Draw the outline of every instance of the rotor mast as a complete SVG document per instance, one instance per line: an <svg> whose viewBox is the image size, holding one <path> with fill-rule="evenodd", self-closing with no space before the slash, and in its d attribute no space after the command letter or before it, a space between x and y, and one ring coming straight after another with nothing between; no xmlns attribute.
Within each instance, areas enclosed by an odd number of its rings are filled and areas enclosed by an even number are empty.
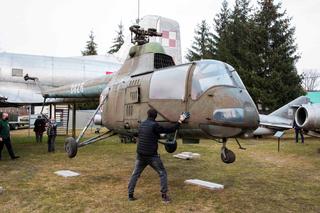
<svg viewBox="0 0 320 213"><path fill-rule="evenodd" d="M138 25L134 25L129 28L129 29L131 32L131 43L133 43L135 45L142 45L148 43L149 43L149 37L155 36L157 37L161 37L162 35L162 33L158 33L156 29L152 28L145 30Z"/></svg>

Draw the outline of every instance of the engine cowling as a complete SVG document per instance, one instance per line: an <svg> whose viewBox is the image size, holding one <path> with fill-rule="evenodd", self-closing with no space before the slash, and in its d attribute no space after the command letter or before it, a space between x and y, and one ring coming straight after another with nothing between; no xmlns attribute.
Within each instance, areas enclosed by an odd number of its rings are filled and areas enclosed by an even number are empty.
<svg viewBox="0 0 320 213"><path fill-rule="evenodd" d="M295 116L295 121L298 126L306 130L311 130L320 129L320 105L318 104L312 104L308 105L303 105L299 107L296 111Z"/></svg>

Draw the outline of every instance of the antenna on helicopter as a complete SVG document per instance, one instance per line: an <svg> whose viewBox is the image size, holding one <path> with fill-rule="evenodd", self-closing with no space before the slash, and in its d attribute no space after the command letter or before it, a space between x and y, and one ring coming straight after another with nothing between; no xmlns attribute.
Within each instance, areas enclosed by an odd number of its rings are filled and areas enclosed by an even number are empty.
<svg viewBox="0 0 320 213"><path fill-rule="evenodd" d="M138 0L138 16L136 20L136 24L139 25L140 19L140 0Z"/></svg>
<svg viewBox="0 0 320 213"><path fill-rule="evenodd" d="M154 36L161 37L162 35L162 33L158 33L156 29L152 28L145 30L138 25L134 25L129 28L129 29L131 32L131 43L132 43L136 45L142 45L148 43L149 43L149 38L150 36Z"/></svg>

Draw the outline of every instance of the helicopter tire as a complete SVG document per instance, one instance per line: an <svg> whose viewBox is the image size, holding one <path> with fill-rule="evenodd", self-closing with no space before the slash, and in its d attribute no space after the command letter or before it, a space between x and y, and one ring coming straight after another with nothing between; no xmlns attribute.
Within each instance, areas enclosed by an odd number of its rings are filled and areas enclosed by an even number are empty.
<svg viewBox="0 0 320 213"><path fill-rule="evenodd" d="M177 147L177 143L175 140L174 142L170 144L166 144L164 145L167 152L170 153L174 153L176 151Z"/></svg>
<svg viewBox="0 0 320 213"><path fill-rule="evenodd" d="M78 146L75 139L73 137L69 137L65 139L65 151L66 151L69 158L72 158L76 156L77 152Z"/></svg>
<svg viewBox="0 0 320 213"><path fill-rule="evenodd" d="M226 148L224 149L225 157L223 153L221 153L221 159L224 163L228 164L232 163L236 160L236 156L235 156L234 152Z"/></svg>

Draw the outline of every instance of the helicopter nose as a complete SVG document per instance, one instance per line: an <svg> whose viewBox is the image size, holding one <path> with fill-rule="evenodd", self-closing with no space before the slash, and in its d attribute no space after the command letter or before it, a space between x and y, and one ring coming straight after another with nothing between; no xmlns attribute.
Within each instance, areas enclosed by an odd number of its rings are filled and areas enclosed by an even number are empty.
<svg viewBox="0 0 320 213"><path fill-rule="evenodd" d="M214 110L213 115L213 121L216 123L220 123L227 124L231 126L241 127L243 128L254 129L258 127L259 122L259 118L255 108L251 107L247 104L245 107L233 108L222 108Z"/></svg>
<svg viewBox="0 0 320 213"><path fill-rule="evenodd" d="M249 94L246 92L242 92L242 93L237 99L237 104L235 104L231 107L222 106L217 108L213 110L212 118L213 122L222 124L235 127L238 127L244 130L252 130L257 128L259 124L259 115L255 105Z"/></svg>
<svg viewBox="0 0 320 213"><path fill-rule="evenodd" d="M210 121L205 124L200 124L200 128L207 134L214 137L225 138L235 137L243 135L248 135L252 132L258 127L259 123L259 115L255 105L252 99L249 94L245 89L237 88L224 87L220 87L212 90L210 95L212 99L213 108L211 112L210 118L205 119Z"/></svg>
<svg viewBox="0 0 320 213"><path fill-rule="evenodd" d="M251 102L245 102L244 105L244 110L245 120L244 118L247 128L250 129L254 130L254 129L258 128L260 122L259 119L259 114L253 101Z"/></svg>

